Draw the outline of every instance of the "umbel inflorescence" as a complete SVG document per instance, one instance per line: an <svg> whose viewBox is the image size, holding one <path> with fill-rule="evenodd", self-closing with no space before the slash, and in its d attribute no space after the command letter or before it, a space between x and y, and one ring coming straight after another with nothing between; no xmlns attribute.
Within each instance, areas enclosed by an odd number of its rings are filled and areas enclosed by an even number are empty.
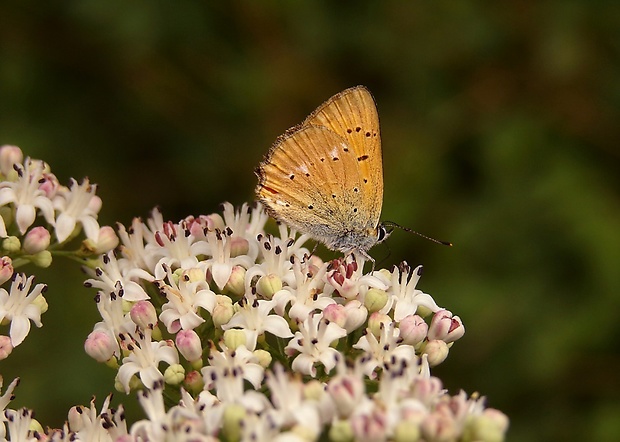
<svg viewBox="0 0 620 442"><path fill-rule="evenodd" d="M102 317L85 340L84 348L91 357L116 371L115 388L126 393L137 393L146 418L132 424L125 421L122 407L111 409L107 398L98 412L93 404L71 408L65 428L43 430L28 411L7 408L16 383L10 384L2 398L4 424L0 432L12 440L35 437L46 440L181 441L369 441L502 440L509 422L502 412L484 407L484 398L460 393L451 397L430 369L445 360L452 344L465 334L462 321L417 287L423 269L403 263L396 267L365 272L363 258L352 255L325 263L304 246L308 238L280 224L276 235L264 233L268 218L261 206L223 204L222 213L186 218L177 222L166 221L157 209L145 221L136 218L129 227L118 225L117 237L109 227L99 227L96 219L101 203L89 181L62 188L43 162L23 158L18 148L6 146L0 149L0 204L3 253L1 274L9 289L0 288L0 315L10 326L9 336L0 336L4 358L27 337L30 321L41 327L41 315L47 308L41 283L33 287L32 278L14 272L15 266L30 262L49 265L55 253L74 238L86 235L81 247L70 255L83 261L88 277L84 284L96 290L96 307Z"/></svg>

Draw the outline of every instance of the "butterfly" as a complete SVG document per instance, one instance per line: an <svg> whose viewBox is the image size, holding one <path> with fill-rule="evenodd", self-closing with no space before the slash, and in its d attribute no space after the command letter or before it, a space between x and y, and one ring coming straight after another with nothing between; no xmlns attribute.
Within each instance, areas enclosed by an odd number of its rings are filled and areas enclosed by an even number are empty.
<svg viewBox="0 0 620 442"><path fill-rule="evenodd" d="M272 217L325 244L328 248L348 254L357 253L374 262L373 258L368 255L368 250L388 237L394 227L402 227L390 222L379 222L383 198L383 170L379 119L374 98L365 86L357 86L345 90L333 96L315 110L299 125L291 128L278 137L255 172L258 178L256 190L257 197ZM435 242L445 243L420 235ZM418 234L409 229L403 229Z"/></svg>

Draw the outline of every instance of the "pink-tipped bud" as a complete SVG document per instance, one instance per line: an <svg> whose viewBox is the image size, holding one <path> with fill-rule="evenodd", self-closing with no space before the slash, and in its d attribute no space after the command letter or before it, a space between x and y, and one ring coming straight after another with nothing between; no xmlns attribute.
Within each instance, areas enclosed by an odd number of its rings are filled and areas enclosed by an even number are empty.
<svg viewBox="0 0 620 442"><path fill-rule="evenodd" d="M119 244L119 240L113 228L109 226L102 226L100 229L96 240L89 238L85 239L82 244L82 247L89 252L95 254L107 253L113 249Z"/></svg>
<svg viewBox="0 0 620 442"><path fill-rule="evenodd" d="M175 342L178 349L182 356L191 363L193 363L201 359L203 348L198 334L193 330L180 330L175 337Z"/></svg>
<svg viewBox="0 0 620 442"><path fill-rule="evenodd" d="M457 340L463 336L465 332L464 326L458 316L453 316L452 313L446 310L441 310L436 312L431 321L428 333L429 340L439 339L447 343L449 343Z"/></svg>
<svg viewBox="0 0 620 442"><path fill-rule="evenodd" d="M39 226L30 230L25 236L22 247L27 254L35 254L42 251L47 249L50 246L51 234L45 227Z"/></svg>
<svg viewBox="0 0 620 442"><path fill-rule="evenodd" d="M0 360L3 360L7 358L11 353L13 349L13 344L12 346L11 340L9 336L1 335L0 336Z"/></svg>
<svg viewBox="0 0 620 442"><path fill-rule="evenodd" d="M196 370L193 370L186 374L184 382L187 388L190 392L197 393L202 391L204 387L204 380L200 372Z"/></svg>
<svg viewBox="0 0 620 442"><path fill-rule="evenodd" d="M242 237L236 236L232 236L229 240L231 244L230 256L232 258L243 255L247 255L249 251L249 244L248 240Z"/></svg>
<svg viewBox="0 0 620 442"><path fill-rule="evenodd" d="M373 411L367 414L356 414L350 419L355 440L374 441L382 441L387 439L388 425L388 418L384 410L376 408Z"/></svg>
<svg viewBox="0 0 620 442"><path fill-rule="evenodd" d="M101 330L97 330L90 333L85 342L84 347L87 354L98 362L105 362L112 358L117 348L116 340L107 332Z"/></svg>
<svg viewBox="0 0 620 442"><path fill-rule="evenodd" d="M400 333L399 337L402 338L404 343L410 345L416 345L422 341L427 336L429 325L418 315L409 315L402 319L399 324Z"/></svg>
<svg viewBox="0 0 620 442"><path fill-rule="evenodd" d="M364 395L364 386L363 382L360 378L353 376L337 376L328 383L326 391L331 397L336 408L336 411L339 417L346 418L358 407Z"/></svg>
<svg viewBox="0 0 620 442"><path fill-rule="evenodd" d="M14 268L13 267L11 258L7 256L0 257L0 285L3 284L11 278L14 272Z"/></svg>
<svg viewBox="0 0 620 442"><path fill-rule="evenodd" d="M139 327L144 330L151 329L157 324L157 314L155 308L151 302L145 300L142 300L133 305L130 311L130 316L133 322Z"/></svg>
<svg viewBox="0 0 620 442"><path fill-rule="evenodd" d="M4 145L0 147L0 171L6 178L12 174L16 173L14 169L14 164L23 164L23 154L20 148L16 146L10 145Z"/></svg>
<svg viewBox="0 0 620 442"><path fill-rule="evenodd" d="M459 432L457 424L454 419L449 415L435 412L428 415L424 420L421 425L422 434L425 440L438 441L444 441L457 440L458 438Z"/></svg>
<svg viewBox="0 0 620 442"><path fill-rule="evenodd" d="M344 306L335 303L331 304L324 308L323 313L323 318L330 321L335 323L341 327L344 328L346 321L346 314Z"/></svg>

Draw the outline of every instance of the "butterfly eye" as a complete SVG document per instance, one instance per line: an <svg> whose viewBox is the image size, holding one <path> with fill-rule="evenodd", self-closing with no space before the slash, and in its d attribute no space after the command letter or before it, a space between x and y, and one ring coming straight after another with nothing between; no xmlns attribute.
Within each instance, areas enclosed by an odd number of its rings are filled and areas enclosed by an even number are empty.
<svg viewBox="0 0 620 442"><path fill-rule="evenodd" d="M394 227L386 226L383 224L379 224L377 227L377 242L379 243L385 240L392 232Z"/></svg>

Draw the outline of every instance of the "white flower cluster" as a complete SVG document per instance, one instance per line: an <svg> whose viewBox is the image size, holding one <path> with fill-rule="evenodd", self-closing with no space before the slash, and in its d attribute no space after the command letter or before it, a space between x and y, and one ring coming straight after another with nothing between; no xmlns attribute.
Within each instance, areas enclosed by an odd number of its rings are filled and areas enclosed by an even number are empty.
<svg viewBox="0 0 620 442"><path fill-rule="evenodd" d="M90 407L72 407L64 428L44 430L27 409L7 409L17 382L12 382L1 397L0 439L66 441L91 440L112 441L389 441L502 441L509 422L501 412L484 407L484 397L448 394L429 370L446 359L450 348L465 332L460 318L438 306L431 296L416 288L423 268L406 265L363 273L364 262L351 256L324 263L303 246L308 238L280 225L277 236L264 231L268 218L261 207L223 205L223 213L187 218L179 222L166 222L158 209L145 221L136 218L129 227L118 225L119 246L114 253L116 235L97 225L96 216L101 204L88 180L63 189L43 162L21 158L13 147L0 149L0 209L8 209L0 219L0 235L7 239L31 234L37 213L42 216L48 236L44 251L50 251L50 230L61 247L82 229L87 237L75 258L105 252L100 258L87 260L85 286L97 289L96 301L101 317L83 346L90 356L116 370L116 389L128 393L136 391L147 418L132 424L126 422L122 407L111 409L107 398L98 413L93 400ZM43 284L32 287L32 278L17 274L8 292L0 288L0 315L11 322L11 340L22 342L32 321L40 327ZM24 242L10 256L27 259L33 255Z"/></svg>
<svg viewBox="0 0 620 442"><path fill-rule="evenodd" d="M45 284L33 284L34 277L15 272L16 268L31 263L39 267L48 267L52 262L53 253L58 251L83 231L86 237L77 253L73 253L74 257L84 257L112 250L118 243L118 238L110 226L99 227L97 216L101 206L101 199L95 195L96 187L84 179L80 185L73 179L68 187L60 185L57 179L45 162L24 157L22 151L16 146L5 145L0 147L0 285L11 280L10 289L0 288L0 320L3 325L10 324L9 336L0 335L0 360L7 358L14 348L22 343L30 331L31 320L37 327L42 327L41 316L47 309L47 303L42 294L46 289Z"/></svg>

